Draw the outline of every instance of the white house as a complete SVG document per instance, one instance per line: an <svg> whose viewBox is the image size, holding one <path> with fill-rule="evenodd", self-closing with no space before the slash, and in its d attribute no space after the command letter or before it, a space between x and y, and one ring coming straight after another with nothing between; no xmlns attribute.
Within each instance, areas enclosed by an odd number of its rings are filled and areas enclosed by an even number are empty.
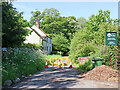
<svg viewBox="0 0 120 90"><path fill-rule="evenodd" d="M36 20L36 25L34 25L31 27L27 27L27 29L32 30L34 31L28 36L27 36L25 41L23 42L26 43L36 44L40 45L42 42L43 48L43 50L47 51L47 54L50 54L52 51L52 38L43 31L44 30L39 29L39 22L40 21Z"/></svg>

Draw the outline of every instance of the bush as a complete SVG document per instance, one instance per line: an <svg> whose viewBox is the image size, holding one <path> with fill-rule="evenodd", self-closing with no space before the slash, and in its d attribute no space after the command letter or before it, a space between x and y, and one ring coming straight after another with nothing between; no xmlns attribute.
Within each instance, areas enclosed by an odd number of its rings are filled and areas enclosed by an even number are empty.
<svg viewBox="0 0 120 90"><path fill-rule="evenodd" d="M65 53L61 51L52 51L51 54L62 55Z"/></svg>
<svg viewBox="0 0 120 90"><path fill-rule="evenodd" d="M89 60L87 61L81 65L78 66L80 67L76 68L81 72L83 72L83 73L88 71L92 69L93 69L93 67L92 60Z"/></svg>
<svg viewBox="0 0 120 90"><path fill-rule="evenodd" d="M28 48L41 49L43 49L43 46L41 45L28 43L26 45L25 43L21 45L21 47Z"/></svg>
<svg viewBox="0 0 120 90"><path fill-rule="evenodd" d="M3 52L2 65L2 82L3 82L9 79L9 80L13 80L17 77L21 77L22 75L26 76L30 74L32 74L38 71L43 69L45 64L45 60L44 60L42 51L39 48L38 50L26 48L8 48L8 51L7 52Z"/></svg>
<svg viewBox="0 0 120 90"><path fill-rule="evenodd" d="M57 51L52 51L51 54L57 54Z"/></svg>
<svg viewBox="0 0 120 90"><path fill-rule="evenodd" d="M58 52L56 53L62 55L65 53L69 51L69 45L70 45L68 40L64 35L60 34L61 35L54 35L56 36L52 38L53 50ZM61 53L60 54L60 52L61 52Z"/></svg>

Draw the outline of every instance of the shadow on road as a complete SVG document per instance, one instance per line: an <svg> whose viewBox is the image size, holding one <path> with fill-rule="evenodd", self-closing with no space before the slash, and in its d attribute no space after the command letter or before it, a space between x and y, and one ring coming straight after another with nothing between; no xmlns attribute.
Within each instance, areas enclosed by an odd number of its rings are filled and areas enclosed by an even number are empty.
<svg viewBox="0 0 120 90"><path fill-rule="evenodd" d="M23 81L15 85L11 86L13 88L20 88L24 89L31 88L66 88L68 87L76 84L77 80L82 78L83 77L79 76L80 72L77 72L79 71L72 69L74 68L63 67L65 68L57 68L50 67L46 68L43 70L34 74L31 76L26 77Z"/></svg>

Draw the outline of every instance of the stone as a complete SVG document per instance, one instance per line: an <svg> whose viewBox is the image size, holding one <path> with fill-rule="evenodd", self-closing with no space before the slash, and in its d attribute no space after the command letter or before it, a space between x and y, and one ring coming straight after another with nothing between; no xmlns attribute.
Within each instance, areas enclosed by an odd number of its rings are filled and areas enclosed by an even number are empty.
<svg viewBox="0 0 120 90"><path fill-rule="evenodd" d="M17 78L16 79L12 81L15 83L17 83L21 81L19 80L21 79Z"/></svg>
<svg viewBox="0 0 120 90"><path fill-rule="evenodd" d="M4 82L4 86L8 86L9 87L12 83L12 81L11 80L7 80Z"/></svg>
<svg viewBox="0 0 120 90"><path fill-rule="evenodd" d="M23 76L22 74L21 78L25 78L24 74Z"/></svg>

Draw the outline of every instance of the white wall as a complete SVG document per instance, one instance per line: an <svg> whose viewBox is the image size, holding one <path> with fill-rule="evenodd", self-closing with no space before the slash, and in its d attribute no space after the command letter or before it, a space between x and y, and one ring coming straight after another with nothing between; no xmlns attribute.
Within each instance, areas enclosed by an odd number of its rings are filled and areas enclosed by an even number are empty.
<svg viewBox="0 0 120 90"><path fill-rule="evenodd" d="M29 36L26 36L26 40L23 42L26 43L36 44L40 45L41 38L33 31Z"/></svg>

